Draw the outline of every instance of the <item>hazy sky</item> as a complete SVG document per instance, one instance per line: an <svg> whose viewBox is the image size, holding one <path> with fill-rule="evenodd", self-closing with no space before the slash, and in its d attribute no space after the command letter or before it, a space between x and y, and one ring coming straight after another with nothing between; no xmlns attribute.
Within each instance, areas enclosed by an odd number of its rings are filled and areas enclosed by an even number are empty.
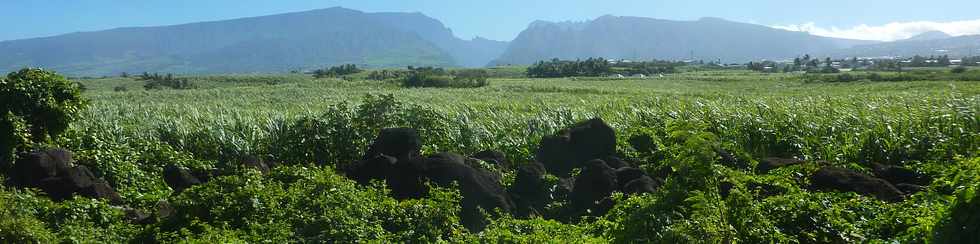
<svg viewBox="0 0 980 244"><path fill-rule="evenodd" d="M980 34L980 0L861 0L786 1L782 0L670 0L501 0L483 1L461 0L0 0L0 40L48 36L78 31L102 30L116 27L165 25L263 15L340 6L370 12L390 11L407 12L421 12L442 21L459 36L465 38L480 36L498 40L511 40L533 20L563 21L592 19L602 15L637 16L679 20L693 20L702 17L716 17L795 30L804 30L821 35L862 39L890 40L901 39L929 30L941 30L955 35Z"/></svg>

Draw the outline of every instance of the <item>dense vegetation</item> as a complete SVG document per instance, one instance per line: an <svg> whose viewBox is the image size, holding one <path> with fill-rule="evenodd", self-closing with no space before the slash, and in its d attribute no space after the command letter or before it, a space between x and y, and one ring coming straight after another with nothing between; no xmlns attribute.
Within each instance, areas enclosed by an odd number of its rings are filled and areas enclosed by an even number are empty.
<svg viewBox="0 0 980 244"><path fill-rule="evenodd" d="M442 68L426 67L413 67L409 66L405 74L394 77L401 77L401 84L405 87L441 87L464 88L482 87L488 85L488 81L489 75L487 71L482 69L465 69L448 71ZM386 72L381 74L385 76Z"/></svg>
<svg viewBox="0 0 980 244"><path fill-rule="evenodd" d="M345 65L335 66L324 69L318 69L313 72L314 78L323 78L344 76L359 73L363 71L353 64L343 64Z"/></svg>
<svg viewBox="0 0 980 244"><path fill-rule="evenodd" d="M39 69L25 69L9 74L0 80L0 119L0 172L6 169L14 157L15 152L27 150L37 143L45 143L69 130L69 124L77 118L79 113L85 108L86 102L82 99L78 85L52 72Z"/></svg>
<svg viewBox="0 0 980 244"><path fill-rule="evenodd" d="M492 79L492 84L470 89L406 89L401 84L363 79L318 81L301 76L227 76L189 77L200 89L152 91L152 95L140 90L114 91L114 87L140 86L140 81L122 78L82 80L89 90L81 95L92 102L87 109L73 102L41 104L80 118L47 143L76 152L76 163L87 166L117 189L124 200L123 207L83 196L56 203L37 190L0 185L0 221L0 242L436 242L674 242L815 243L882 242L972 243L977 239L976 223L980 169L980 84L939 75L921 75L910 81L833 83L803 81L795 74L763 74L743 70L678 73L662 79ZM502 150L517 166L531 161L542 137L597 115L609 123L618 135L617 153L649 173L669 169L671 175L655 193L629 196L614 194L615 207L603 216L556 218L566 202L557 202L535 217L498 217L481 233L473 233L460 225L460 194L455 188L438 188L426 198L402 201L391 198L383 184L360 186L338 172L342 166L358 159L381 128L405 126L420 129L424 154L448 151L469 154L488 149ZM893 204L853 193L812 191L807 177L823 164L869 172L872 163L903 166L936 178L924 190ZM18 108L19 94L53 98L47 101L78 101L71 83L49 72L30 70L4 78L0 87L5 111ZM165 165L221 171L223 176L177 193L161 179ZM800 158L812 163L789 166L765 174L746 169L771 156ZM250 155L280 164L265 174L238 164L238 159ZM17 129L26 132L33 113L6 112ZM155 214L153 224L131 221L126 208ZM748 166L726 165L718 149L723 149ZM504 186L510 186L516 166L502 169ZM451 79L451 71L413 68ZM901 75L882 71L884 77Z"/></svg>
<svg viewBox="0 0 980 244"><path fill-rule="evenodd" d="M571 61L555 59L548 61L540 61L528 67L526 73L527 77L538 78L582 77L596 77L614 74L631 76L636 75L645 75L670 74L678 72L677 68L687 65L686 63L677 61L662 61L658 60L646 61L632 61L626 60L612 61L599 57L582 60L577 60Z"/></svg>
<svg viewBox="0 0 980 244"><path fill-rule="evenodd" d="M612 65L604 58L591 58L584 60L567 61L556 59L549 61L540 61L528 67L527 72L528 77L539 78L576 77L574 76L602 76L612 73Z"/></svg>
<svg viewBox="0 0 980 244"><path fill-rule="evenodd" d="M195 87L192 82L191 82L186 78L177 77L172 74L161 75L157 73L150 74L145 72L136 79L145 81L144 89L151 90L168 88L173 89L191 89Z"/></svg>

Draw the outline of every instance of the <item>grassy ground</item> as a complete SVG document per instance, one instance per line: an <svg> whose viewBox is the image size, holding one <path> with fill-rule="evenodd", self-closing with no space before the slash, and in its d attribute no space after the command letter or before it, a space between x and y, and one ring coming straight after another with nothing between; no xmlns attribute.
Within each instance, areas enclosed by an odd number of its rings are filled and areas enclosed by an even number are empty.
<svg viewBox="0 0 980 244"><path fill-rule="evenodd" d="M470 241L482 240L539 242L559 235L570 241L585 239L627 242L701 241L716 242L854 242L880 241L919 242L927 239L955 198L953 192L975 184L980 144L980 82L956 81L857 82L839 83L803 82L798 74L762 74L745 71L701 71L667 75L663 78L635 79L582 78L542 79L516 78L520 68L503 68L490 72L503 78L491 79L489 87L459 89L431 88L401 88L397 83L356 79L313 79L303 75L246 75L190 77L197 89L143 91L141 81L124 78L82 80L91 105L61 144L79 153L80 160L117 187L129 205L150 210L160 200L182 202L187 209L203 208L217 211L241 203L233 198L257 194L257 199L305 209L311 206L289 194L312 194L307 187L295 186L297 177L322 190L334 187L370 197L367 206L389 209L434 209L400 214L439 217L442 201L396 203L377 195L374 188L355 188L334 175L328 167L311 170L287 167L267 178L246 173L211 183L191 193L173 195L159 178L162 165L175 163L191 167L223 167L221 162L237 156L255 155L297 166L315 162L331 166L355 160L380 127L405 126L421 128L426 152L450 151L468 153L489 149L503 150L515 162L531 161L539 138L576 122L598 116L610 123L619 135L619 151L649 170L670 165L679 173L660 193L626 199L608 215L565 224L543 219L522 220L501 219L480 236L455 236L460 226L429 226L437 238ZM715 160L713 147L722 147L753 163L767 156L795 157L865 171L872 162L899 165L937 176L936 182L904 203L890 204L853 194L807 192L803 176L817 169L815 165L792 167L766 176L722 166L698 166ZM179 219L148 227L119 224L131 231L115 236L124 240L172 240L184 237L205 241L309 239L309 217L350 224L349 216L293 215L270 209L253 209L228 218ZM654 135L662 161L631 148L625 138L641 134ZM759 182L776 184L788 190L783 196L764 197L746 187ZM719 196L716 185L723 179L746 191L727 197ZM423 240L417 236L362 236L358 238L321 240ZM378 231L380 223L368 216L362 230ZM257 218L267 222L225 222L232 218ZM83 240L105 241L108 234ZM388 232L406 234L387 227Z"/></svg>

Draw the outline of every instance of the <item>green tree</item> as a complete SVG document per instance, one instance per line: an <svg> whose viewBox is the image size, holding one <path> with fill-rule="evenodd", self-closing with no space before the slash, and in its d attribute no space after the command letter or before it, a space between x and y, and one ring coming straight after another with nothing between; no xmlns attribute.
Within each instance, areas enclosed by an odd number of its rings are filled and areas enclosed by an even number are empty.
<svg viewBox="0 0 980 244"><path fill-rule="evenodd" d="M85 107L87 103L81 96L78 85L53 72L35 68L29 68L8 74L5 78L0 79L0 122L0 140L0 160L13 161L12 152L30 142L42 143L65 132L68 128L70 123L77 119L79 114Z"/></svg>

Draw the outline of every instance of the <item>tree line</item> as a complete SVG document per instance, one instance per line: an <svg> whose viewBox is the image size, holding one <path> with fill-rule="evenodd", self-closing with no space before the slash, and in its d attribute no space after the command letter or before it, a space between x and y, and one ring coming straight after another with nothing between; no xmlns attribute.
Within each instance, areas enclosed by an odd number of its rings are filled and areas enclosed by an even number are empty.
<svg viewBox="0 0 980 244"><path fill-rule="evenodd" d="M563 77L586 76L603 76L612 73L612 67L606 58L589 58L585 60L577 60L573 61L565 60L560 60L556 58L549 61L540 61L528 67L527 72L528 77L537 78L554 78Z"/></svg>
<svg viewBox="0 0 980 244"><path fill-rule="evenodd" d="M353 64L342 64L344 65L335 66L323 69L318 69L313 72L313 76L318 79L321 78L337 77L342 76L354 74L362 72L363 71Z"/></svg>
<svg viewBox="0 0 980 244"><path fill-rule="evenodd" d="M532 65L527 68L527 76L533 78L583 77L593 77L610 75L618 72L629 75L635 75L639 74L648 75L670 73L675 73L677 67L686 65L684 62L663 61L657 60L638 62L630 62L626 61L618 62L613 62L601 57L596 57L583 60L567 60L553 59L549 61L540 61Z"/></svg>
<svg viewBox="0 0 980 244"><path fill-rule="evenodd" d="M138 76L136 80L141 80L145 81L144 88L147 90L161 89L165 88L178 89L191 89L195 87L190 81L186 78L177 77L172 74L167 74L163 75L156 73L152 74L145 72Z"/></svg>

